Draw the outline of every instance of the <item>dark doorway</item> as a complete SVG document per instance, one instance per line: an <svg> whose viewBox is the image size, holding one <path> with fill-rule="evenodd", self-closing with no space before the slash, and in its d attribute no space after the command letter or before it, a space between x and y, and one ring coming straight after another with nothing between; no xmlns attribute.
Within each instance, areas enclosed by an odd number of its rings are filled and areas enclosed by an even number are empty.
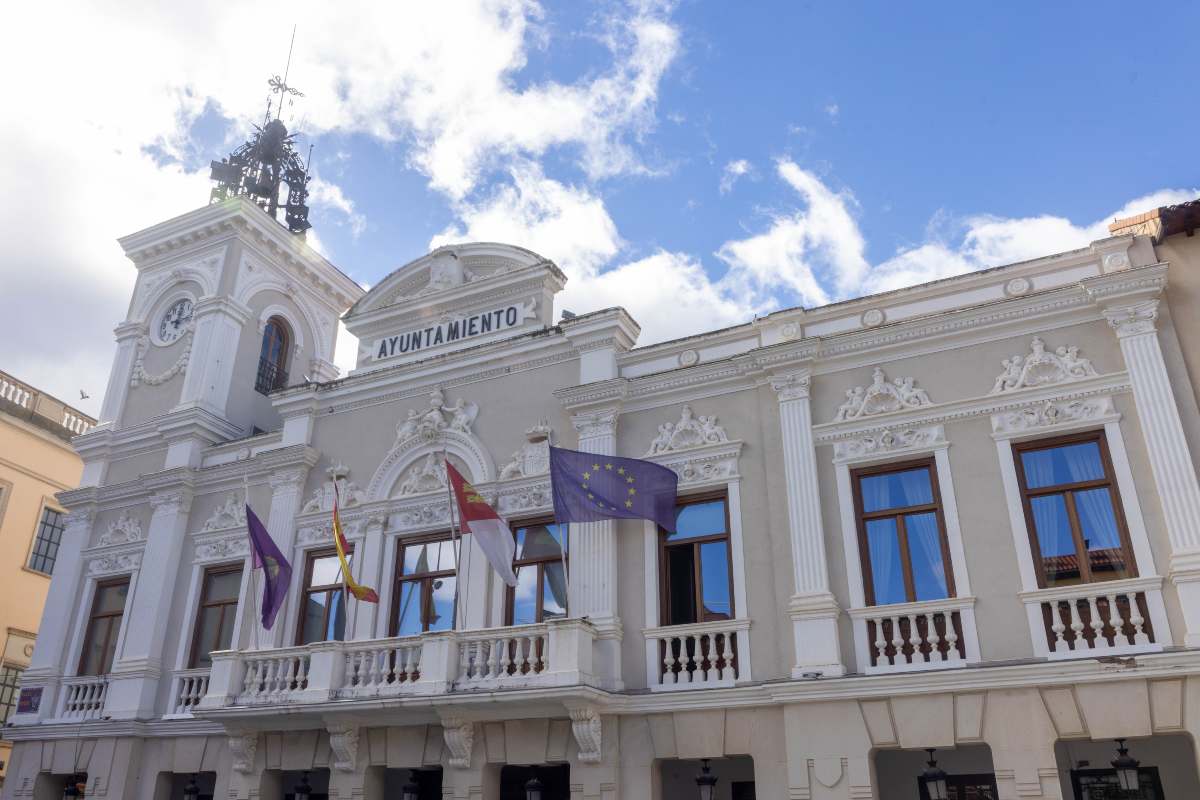
<svg viewBox="0 0 1200 800"><path fill-rule="evenodd" d="M731 783L731 800L756 800L755 785L755 781L735 781Z"/></svg>
<svg viewBox="0 0 1200 800"><path fill-rule="evenodd" d="M1114 769L1079 769L1071 771L1071 779L1075 800L1107 800L1107 798L1119 796L1116 790L1119 786ZM1165 800L1157 767L1143 767L1138 770L1139 790L1138 800Z"/></svg>
<svg viewBox="0 0 1200 800"><path fill-rule="evenodd" d="M570 779L569 765L546 765L534 767L506 766L501 769L500 792L500 800L526 800L525 784L535 773L544 786L542 797L546 800L569 800L570 796L569 778Z"/></svg>
<svg viewBox="0 0 1200 800"><path fill-rule="evenodd" d="M216 772L203 772L197 774L195 778L199 791L199 800L213 800L215 789ZM192 775L177 773L171 775L170 784L170 798L176 798L183 797L184 788L192 781Z"/></svg>
<svg viewBox="0 0 1200 800"><path fill-rule="evenodd" d="M994 774L989 773L974 774L947 775L947 790L948 800L998 800L998 792ZM919 792L921 800L929 800L929 794L923 778L918 778Z"/></svg>
<svg viewBox="0 0 1200 800"><path fill-rule="evenodd" d="M384 798L399 798L403 787L411 778L419 785L418 800L442 800L442 769L438 767L414 770L389 768L385 771L384 784Z"/></svg>

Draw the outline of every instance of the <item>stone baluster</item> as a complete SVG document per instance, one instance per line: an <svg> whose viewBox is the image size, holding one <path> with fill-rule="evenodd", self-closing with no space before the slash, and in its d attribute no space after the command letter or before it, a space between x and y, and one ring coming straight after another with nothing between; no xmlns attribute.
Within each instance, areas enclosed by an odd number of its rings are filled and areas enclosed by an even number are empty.
<svg viewBox="0 0 1200 800"><path fill-rule="evenodd" d="M794 678L817 671L831 677L845 673L841 657L837 625L840 610L830 590L817 473L816 453L812 432L812 417L809 398L810 374L805 371L771 377L771 384L778 396L795 590L788 607L793 624L795 651Z"/></svg>

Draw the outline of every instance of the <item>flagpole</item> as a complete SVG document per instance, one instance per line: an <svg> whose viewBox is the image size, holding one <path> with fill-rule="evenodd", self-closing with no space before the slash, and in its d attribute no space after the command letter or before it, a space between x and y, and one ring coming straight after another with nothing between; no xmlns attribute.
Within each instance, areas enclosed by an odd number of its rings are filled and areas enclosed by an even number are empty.
<svg viewBox="0 0 1200 800"><path fill-rule="evenodd" d="M564 527L560 527L557 518L556 509L553 504L553 468L550 473L552 488L552 505L555 527L559 528L562 538L560 545L560 560L563 568L564 580L564 587L567 595L565 613L566 617L570 618L570 582L567 555L569 536L569 523ZM548 448L553 445L553 431L552 428L547 437Z"/></svg>
<svg viewBox="0 0 1200 800"><path fill-rule="evenodd" d="M254 605L253 634L252 639L253 649L257 650L260 646L260 639L259 630L261 626L261 613L258 592L258 583L256 571L254 565L254 558L253 553L250 557L251 571L251 592ZM248 508L248 469L243 475L244 505ZM251 548L253 552L253 542Z"/></svg>
<svg viewBox="0 0 1200 800"><path fill-rule="evenodd" d="M350 616L348 598L349 597L346 569L340 569L343 587L343 613L345 621L343 631L343 641L345 641L346 626L350 624ZM332 484L334 489L335 497L335 510L340 504L340 498L337 485L336 476L333 476ZM333 532L334 538L338 537L336 529Z"/></svg>
<svg viewBox="0 0 1200 800"><path fill-rule="evenodd" d="M461 537L456 533L454 509L455 503L448 473L447 470L446 479L446 486L448 502L448 512L452 537L455 553L455 584L453 614L454 629L459 630L459 588L462 581L460 552L461 548ZM448 464L448 452L444 447L443 452L444 469Z"/></svg>

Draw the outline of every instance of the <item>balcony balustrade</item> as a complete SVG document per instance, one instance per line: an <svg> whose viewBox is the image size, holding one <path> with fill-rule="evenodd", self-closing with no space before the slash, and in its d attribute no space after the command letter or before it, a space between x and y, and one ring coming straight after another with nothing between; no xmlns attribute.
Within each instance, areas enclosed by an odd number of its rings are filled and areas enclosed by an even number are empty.
<svg viewBox="0 0 1200 800"><path fill-rule="evenodd" d="M739 648L746 653L749 620L724 620L720 621L669 626L645 630L648 656L648 682L651 690L657 691L677 689L725 687L747 678L739 659Z"/></svg>
<svg viewBox="0 0 1200 800"><path fill-rule="evenodd" d="M860 668L867 673L885 673L961 667L979 658L974 651L974 631L973 598L949 598L942 600L872 606L850 610L860 654Z"/></svg>
<svg viewBox="0 0 1200 800"><path fill-rule="evenodd" d="M1136 578L1038 590L1021 594L1027 610L1036 653L1052 659L1057 659L1152 652L1161 650L1154 620L1165 621L1162 603L1160 578Z"/></svg>
<svg viewBox="0 0 1200 800"><path fill-rule="evenodd" d="M108 676L83 676L64 679L61 686L59 707L57 715L57 719L79 721L101 718L104 707L108 686Z"/></svg>
<svg viewBox="0 0 1200 800"><path fill-rule="evenodd" d="M197 705L207 692L209 680L209 668L204 668L193 669L176 671L173 675L169 700L169 716L190 716L193 708Z"/></svg>

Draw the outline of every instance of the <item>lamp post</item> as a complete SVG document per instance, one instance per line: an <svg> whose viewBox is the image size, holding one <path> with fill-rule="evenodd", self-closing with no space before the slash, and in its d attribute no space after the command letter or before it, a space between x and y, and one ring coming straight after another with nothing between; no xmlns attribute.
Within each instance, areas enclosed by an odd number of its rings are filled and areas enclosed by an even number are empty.
<svg viewBox="0 0 1200 800"><path fill-rule="evenodd" d="M1129 797L1140 797L1139 762L1128 755L1128 750L1125 746L1125 739L1120 738L1115 740L1118 747L1118 756L1110 763L1116 774L1120 796Z"/></svg>
<svg viewBox="0 0 1200 800"><path fill-rule="evenodd" d="M294 800L310 800L312 789L308 779L309 774L306 770L302 775L301 781L293 788L293 796Z"/></svg>
<svg viewBox="0 0 1200 800"><path fill-rule="evenodd" d="M926 748L929 755L928 765L922 774L929 800L947 800L948 795L947 786L947 773L938 766L934 758L935 748Z"/></svg>
<svg viewBox="0 0 1200 800"><path fill-rule="evenodd" d="M197 774L192 774L188 782L185 786L183 792L183 800L199 800L199 787L197 783Z"/></svg>
<svg viewBox="0 0 1200 800"><path fill-rule="evenodd" d="M711 773L709 766L709 759L701 759L701 771L695 778L695 782L698 788L699 796L700 800L714 800L716 792L716 785L718 781L718 777Z"/></svg>
<svg viewBox="0 0 1200 800"><path fill-rule="evenodd" d="M405 784L401 787L401 800L419 800L420 787L417 781L417 774L416 770L410 770L408 779Z"/></svg>
<svg viewBox="0 0 1200 800"><path fill-rule="evenodd" d="M536 767L534 767L532 776L525 784L524 788L525 790L526 800L542 800L543 797L544 785L537 776Z"/></svg>

